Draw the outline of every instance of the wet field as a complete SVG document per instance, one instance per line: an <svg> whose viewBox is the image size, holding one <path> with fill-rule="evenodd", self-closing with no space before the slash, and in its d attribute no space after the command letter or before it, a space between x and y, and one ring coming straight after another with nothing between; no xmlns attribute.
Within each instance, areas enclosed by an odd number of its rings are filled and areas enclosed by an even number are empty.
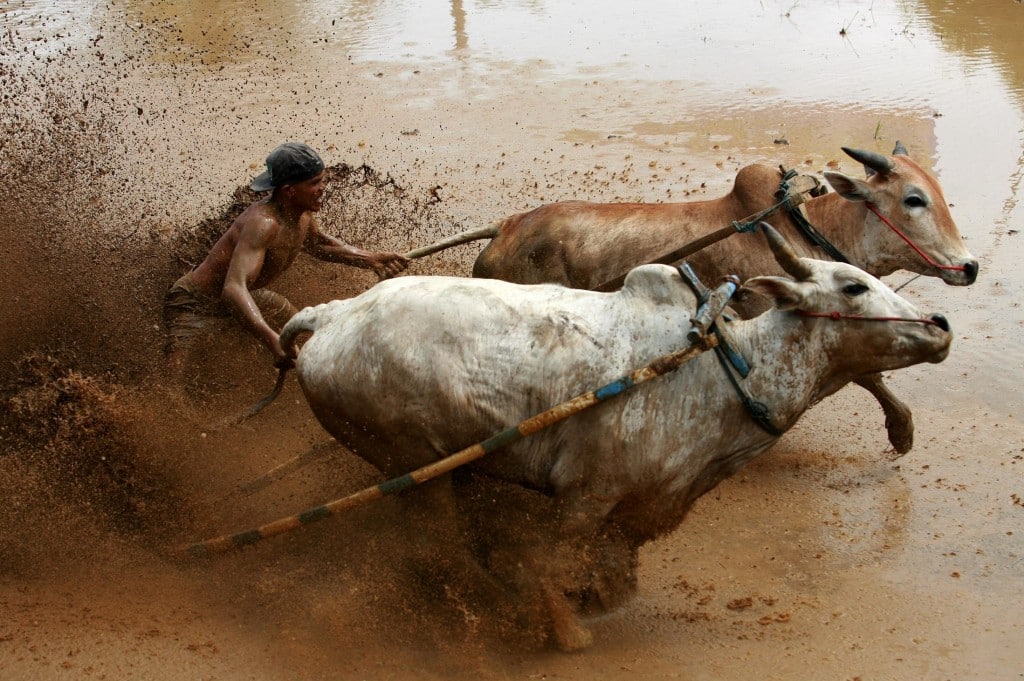
<svg viewBox="0 0 1024 681"><path fill-rule="evenodd" d="M11 0L0 7L0 76L2 80L0 382L5 412L0 427L0 678L329 679L341 678L1018 679L1024 671L1021 608L1024 426L1019 422L1024 371L1021 178L1024 174L1024 4L1002 1L641 3L302 3L161 1L113 3ZM207 563L168 562L161 553L169 545L238 530L324 502L378 481L375 471L339 448L253 492L242 486L326 439L293 383L267 412L241 426L216 432L208 426L250 404L274 383L268 354L240 332L206 348L181 386L164 381L160 303L165 287L197 260L241 204L269 149L288 138L318 148L335 174L322 216L326 231L365 247L402 251L543 203L564 199L683 201L727 193L738 168L757 161L821 172L863 173L841 145L889 153L897 140L938 177L966 244L982 265L976 284L955 288L901 271L884 279L921 308L945 313L956 335L949 359L892 373L888 383L914 410L917 440L909 455L890 461L881 412L866 392L849 387L815 407L772 451L705 496L677 532L643 548L638 598L594 624L595 647L570 657L494 631L485 616L427 596L403 564L397 516L389 501ZM357 294L374 283L372 274L302 258L275 287L300 306ZM480 243L416 261L412 273L467 275Z"/></svg>

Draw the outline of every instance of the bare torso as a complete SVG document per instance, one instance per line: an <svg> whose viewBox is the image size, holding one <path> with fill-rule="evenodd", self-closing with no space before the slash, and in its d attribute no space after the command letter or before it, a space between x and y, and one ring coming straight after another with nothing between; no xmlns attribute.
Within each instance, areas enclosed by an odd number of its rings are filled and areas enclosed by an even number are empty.
<svg viewBox="0 0 1024 681"><path fill-rule="evenodd" d="M304 212L292 223L281 215L276 206L264 199L251 205L239 215L212 248L206 258L192 273L192 279L199 292L211 298L220 298L233 256L240 239L251 237L250 231L264 233L268 239L262 265L254 279L248 283L248 289L253 290L267 286L289 267L301 250L313 218L312 213Z"/></svg>
<svg viewBox="0 0 1024 681"><path fill-rule="evenodd" d="M268 324L252 295L252 291L265 288L290 266L300 251L305 250L318 259L374 270L382 278L393 276L407 268L408 259L397 253L367 251L343 242L320 231L314 215L322 206L326 175L324 171L303 181L277 187L269 198L254 203L235 219L204 260L190 275L194 292L212 299L221 300L246 330L261 340L274 354L281 366L288 366L292 360L282 352L277 331Z"/></svg>

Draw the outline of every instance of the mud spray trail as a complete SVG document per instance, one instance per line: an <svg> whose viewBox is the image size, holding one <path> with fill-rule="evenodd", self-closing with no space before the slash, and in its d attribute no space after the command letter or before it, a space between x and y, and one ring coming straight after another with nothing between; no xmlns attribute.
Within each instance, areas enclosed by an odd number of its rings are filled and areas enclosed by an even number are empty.
<svg viewBox="0 0 1024 681"><path fill-rule="evenodd" d="M205 432L270 387L275 373L257 343L231 325L199 344L181 381L164 381L160 307L166 284L195 263L255 194L242 186L208 217L172 232L141 233L131 218L146 219L145 204L128 206L118 184L134 182L132 165L115 151L129 143L111 121L120 105L97 83L87 83L87 100L68 95L65 82L42 74L4 70L8 132L4 149L4 224L3 391L0 544L2 665L5 678L34 678L50 672L120 679L134 676L248 678L258 668L270 678L313 678L356 661L381 640L392 640L411 655L455 643L469 634L470 622L443 604L422 601L422 591L402 571L401 542L387 504L267 547L256 563L240 556L193 565L167 559L166 553L181 542L286 513L376 480L377 473L334 446L315 465L261 493L240 493L240 486L293 455L327 439L310 420L294 386L258 423L221 433ZM341 164L329 167L330 187L323 211L325 224L359 224L364 239L402 224L435 227L452 224L429 191L408 190L370 167ZM373 282L367 272L305 264L280 288L298 304L355 294ZM259 662L248 670L238 662L255 655ZM328 653L309 660L310 646Z"/></svg>

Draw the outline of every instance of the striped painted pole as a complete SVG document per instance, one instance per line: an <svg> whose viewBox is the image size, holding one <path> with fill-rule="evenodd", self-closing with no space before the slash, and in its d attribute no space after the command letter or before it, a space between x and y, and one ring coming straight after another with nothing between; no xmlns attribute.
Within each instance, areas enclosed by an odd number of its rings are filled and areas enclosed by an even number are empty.
<svg viewBox="0 0 1024 681"><path fill-rule="evenodd" d="M577 396L529 418L491 437L417 470L292 516L282 518L256 528L234 534L224 535L177 548L174 553L203 557L246 546L335 515L339 513L397 493L440 476L506 446L514 443L595 405L615 397L634 387L672 371L718 344L717 336L708 335L687 347L657 358L645 366L600 388ZM717 290L728 290L729 296L737 288L734 282L728 281ZM727 296L714 297L715 305L724 307L728 300ZM715 317L722 312L720 308L710 313Z"/></svg>

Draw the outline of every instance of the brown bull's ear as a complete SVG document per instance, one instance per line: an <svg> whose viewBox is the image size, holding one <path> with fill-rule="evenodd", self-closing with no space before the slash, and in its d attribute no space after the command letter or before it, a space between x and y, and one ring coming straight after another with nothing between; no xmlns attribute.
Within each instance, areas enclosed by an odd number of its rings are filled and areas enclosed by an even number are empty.
<svg viewBox="0 0 1024 681"><path fill-rule="evenodd" d="M862 180L856 179L837 172L827 171L823 173L825 178L833 189L841 196L848 201L869 201L872 194L872 190L871 186Z"/></svg>
<svg viewBox="0 0 1024 681"><path fill-rule="evenodd" d="M743 284L743 288L754 292L773 300L776 307L783 310L798 307L803 299L800 284L784 277L768 276L759 276L749 279Z"/></svg>

